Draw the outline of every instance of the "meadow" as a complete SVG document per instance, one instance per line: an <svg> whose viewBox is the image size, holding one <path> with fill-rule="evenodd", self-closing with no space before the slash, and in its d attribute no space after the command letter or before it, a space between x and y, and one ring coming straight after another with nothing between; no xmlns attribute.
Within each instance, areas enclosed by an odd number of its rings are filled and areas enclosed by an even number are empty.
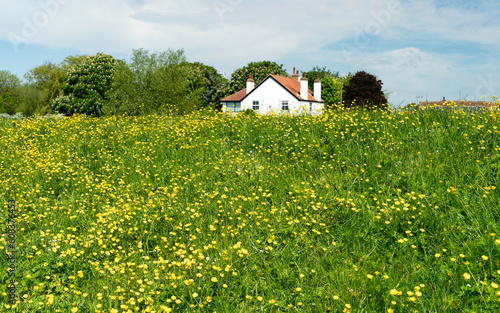
<svg viewBox="0 0 500 313"><path fill-rule="evenodd" d="M373 112L349 109L316 116L230 116L209 111L181 117L158 116L126 117L0 120L0 228L7 230L9 199L17 202L16 305L9 304L9 254L7 231L0 238L0 312L432 312L500 312L500 112L479 113L430 109L410 112Z"/></svg>

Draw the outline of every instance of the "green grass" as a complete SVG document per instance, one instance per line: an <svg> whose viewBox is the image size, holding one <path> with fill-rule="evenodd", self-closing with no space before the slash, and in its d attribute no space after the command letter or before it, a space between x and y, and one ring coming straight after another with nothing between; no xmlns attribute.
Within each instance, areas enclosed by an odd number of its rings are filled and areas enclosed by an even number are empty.
<svg viewBox="0 0 500 313"><path fill-rule="evenodd" d="M204 113L178 118L159 116L88 119L79 117L56 120L32 119L0 121L0 196L2 229L7 229L8 201L15 198L18 205L17 234L17 305L9 307L7 233L0 238L0 310L16 312L228 312L496 312L500 311L500 184L500 115L496 113L473 114L436 110L426 110L409 114L359 111L344 111L318 116L246 117Z"/></svg>

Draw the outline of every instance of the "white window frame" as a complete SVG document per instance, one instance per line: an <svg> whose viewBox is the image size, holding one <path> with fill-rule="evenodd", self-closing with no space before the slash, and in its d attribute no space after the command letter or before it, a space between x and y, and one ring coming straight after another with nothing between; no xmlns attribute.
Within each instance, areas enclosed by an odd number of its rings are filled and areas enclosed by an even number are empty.
<svg viewBox="0 0 500 313"><path fill-rule="evenodd" d="M287 100L282 100L281 103L281 109L284 111L289 111L289 101Z"/></svg>
<svg viewBox="0 0 500 313"><path fill-rule="evenodd" d="M231 112L235 112L236 113L241 111L241 102L227 102L226 105L227 111Z"/></svg>
<svg viewBox="0 0 500 313"><path fill-rule="evenodd" d="M255 111L259 111L259 109L260 105L258 100L254 100L252 103L252 109Z"/></svg>

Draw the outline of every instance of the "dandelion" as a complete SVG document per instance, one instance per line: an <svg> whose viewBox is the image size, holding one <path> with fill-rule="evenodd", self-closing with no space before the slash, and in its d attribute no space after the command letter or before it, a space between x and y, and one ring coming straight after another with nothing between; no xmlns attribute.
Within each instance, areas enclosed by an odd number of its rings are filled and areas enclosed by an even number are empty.
<svg viewBox="0 0 500 313"><path fill-rule="evenodd" d="M485 261L487 261L489 259L488 256L482 255L481 258Z"/></svg>
<svg viewBox="0 0 500 313"><path fill-rule="evenodd" d="M471 277L472 276L468 273L464 273L463 276L465 280L469 280Z"/></svg>

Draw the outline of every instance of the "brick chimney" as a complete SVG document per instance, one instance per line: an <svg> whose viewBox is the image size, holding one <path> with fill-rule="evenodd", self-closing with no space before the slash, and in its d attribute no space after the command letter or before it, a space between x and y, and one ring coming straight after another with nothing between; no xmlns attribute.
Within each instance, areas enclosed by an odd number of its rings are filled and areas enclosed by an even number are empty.
<svg viewBox="0 0 500 313"><path fill-rule="evenodd" d="M296 80L300 81L300 74L299 76L298 71L296 72L295 66L293 69L293 73L292 78L296 79Z"/></svg>
<svg viewBox="0 0 500 313"><path fill-rule="evenodd" d="M316 78L314 82L314 98L319 101L321 101L321 83L318 76L316 76Z"/></svg>
<svg viewBox="0 0 500 313"><path fill-rule="evenodd" d="M253 75L249 75L249 77L246 83L246 92L247 94L251 92L253 90L255 86L255 82L253 78Z"/></svg>
<svg viewBox="0 0 500 313"><path fill-rule="evenodd" d="M303 76L300 80L300 97L304 99L304 100L308 100L308 79L306 78L306 74L304 71Z"/></svg>

